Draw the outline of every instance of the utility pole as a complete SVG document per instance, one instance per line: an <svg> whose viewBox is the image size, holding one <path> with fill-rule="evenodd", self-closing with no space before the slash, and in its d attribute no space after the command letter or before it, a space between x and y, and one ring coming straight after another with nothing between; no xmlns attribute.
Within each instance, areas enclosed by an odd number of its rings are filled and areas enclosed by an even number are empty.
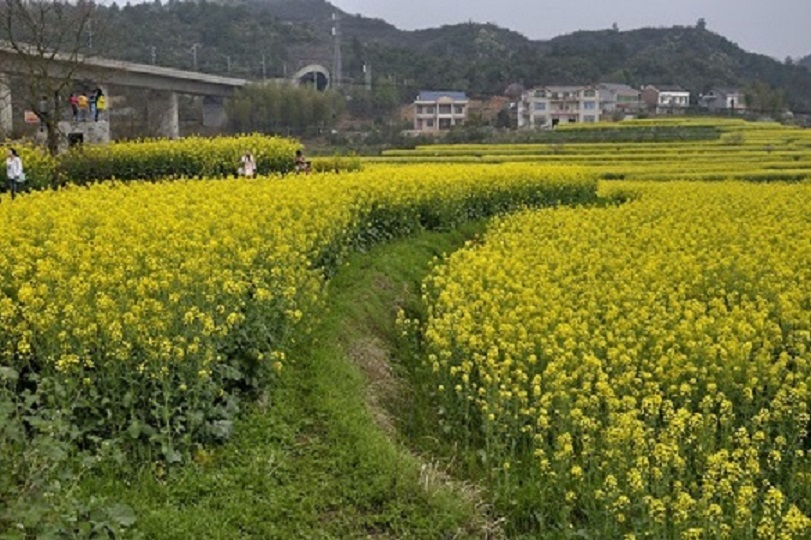
<svg viewBox="0 0 811 540"><path fill-rule="evenodd" d="M149 46L150 52L150 56L151 64L154 65L156 64L156 46Z"/></svg>
<svg viewBox="0 0 811 540"><path fill-rule="evenodd" d="M266 58L264 52L262 55L262 63L261 61L262 73L263 81L266 81L267 77L266 74Z"/></svg>
<svg viewBox="0 0 811 540"><path fill-rule="evenodd" d="M372 87L372 69L371 64L366 63L363 65L363 69L365 85L367 91L371 91Z"/></svg>
<svg viewBox="0 0 811 540"><path fill-rule="evenodd" d="M87 21L88 37L88 48L92 49L93 47L93 40L92 23L92 19L88 19Z"/></svg>
<svg viewBox="0 0 811 540"><path fill-rule="evenodd" d="M226 55L227 67L227 72L230 73L231 71L231 60L230 55Z"/></svg>
<svg viewBox="0 0 811 540"><path fill-rule="evenodd" d="M341 86L342 76L342 64L341 41L341 37L340 18L338 13L333 13L332 18L333 23L332 30L334 45L333 72L333 83L336 88Z"/></svg>
<svg viewBox="0 0 811 540"><path fill-rule="evenodd" d="M198 43L194 43L191 48L193 56L193 71L197 71L198 70L198 66L197 51L198 49L201 45Z"/></svg>

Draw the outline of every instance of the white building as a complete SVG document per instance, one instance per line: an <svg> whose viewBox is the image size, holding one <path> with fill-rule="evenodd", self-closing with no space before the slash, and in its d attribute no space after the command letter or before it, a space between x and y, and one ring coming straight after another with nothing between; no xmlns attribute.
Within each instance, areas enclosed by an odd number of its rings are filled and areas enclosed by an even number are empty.
<svg viewBox="0 0 811 540"><path fill-rule="evenodd" d="M690 104L690 93L678 86L660 86L648 85L643 88L641 93L643 101L648 105L649 110L655 114L682 114L686 111Z"/></svg>
<svg viewBox="0 0 811 540"><path fill-rule="evenodd" d="M582 122L587 123L599 122L601 114L597 89L593 86L548 86L534 89L524 92L518 106L518 128L549 128L562 123Z"/></svg>
<svg viewBox="0 0 811 540"><path fill-rule="evenodd" d="M414 103L414 130L418 132L436 132L448 130L453 126L464 124L468 116L469 100L464 92L442 91L421 91Z"/></svg>

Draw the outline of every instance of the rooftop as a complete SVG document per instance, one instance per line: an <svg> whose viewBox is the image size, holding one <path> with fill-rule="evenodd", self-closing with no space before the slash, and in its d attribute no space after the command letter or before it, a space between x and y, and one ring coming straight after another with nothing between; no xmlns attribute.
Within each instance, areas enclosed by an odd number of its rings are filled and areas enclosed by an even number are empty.
<svg viewBox="0 0 811 540"><path fill-rule="evenodd" d="M467 101L468 98L464 92L454 91L420 91L416 101L425 102L435 102L442 98L448 98L457 101Z"/></svg>

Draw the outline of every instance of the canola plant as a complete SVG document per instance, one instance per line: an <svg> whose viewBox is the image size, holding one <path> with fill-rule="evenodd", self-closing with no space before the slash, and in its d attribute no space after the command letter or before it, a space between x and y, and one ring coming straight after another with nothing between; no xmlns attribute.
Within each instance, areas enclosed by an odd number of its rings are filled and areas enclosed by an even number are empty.
<svg viewBox="0 0 811 540"><path fill-rule="evenodd" d="M113 183L28 194L0 205L0 220L6 232L0 239L0 367L11 369L21 391L33 388L48 396L48 406L69 418L82 445L124 434L130 448L152 448L169 461L181 460L194 445L228 437L241 395L268 384L285 365L290 344L306 335L322 302L325 277L346 250L424 227L441 227L521 206L584 202L595 197L596 181L577 169L511 166L391 168L353 174L318 174L248 180L182 180L158 183Z"/></svg>
<svg viewBox="0 0 811 540"><path fill-rule="evenodd" d="M428 315L423 323L401 320L405 332L421 323L426 357L444 431L477 456L475 469L491 480L501 510L511 517L517 530L554 531L563 538L582 528L595 538L805 538L811 533L811 464L809 457L809 406L811 398L811 184L678 183L610 183L603 191L635 200L618 206L529 211L497 220L481 244L470 245L436 267L423 286Z"/></svg>

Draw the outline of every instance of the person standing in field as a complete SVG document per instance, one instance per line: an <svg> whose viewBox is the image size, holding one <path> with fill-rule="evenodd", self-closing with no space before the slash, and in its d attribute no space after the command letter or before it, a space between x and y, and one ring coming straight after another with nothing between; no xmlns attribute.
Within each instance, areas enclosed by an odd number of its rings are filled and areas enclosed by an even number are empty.
<svg viewBox="0 0 811 540"><path fill-rule="evenodd" d="M297 174L303 171L305 174L309 174L311 170L311 162L307 161L301 149L296 150L295 157L295 161L294 168Z"/></svg>
<svg viewBox="0 0 811 540"><path fill-rule="evenodd" d="M9 148L7 152L6 169L8 188L11 194L12 199L14 199L24 178L24 174L22 161L15 149Z"/></svg>
<svg viewBox="0 0 811 540"><path fill-rule="evenodd" d="M241 157L240 162L240 167L239 169L240 175L244 176L247 178L253 178L256 172L256 164L255 159L250 151L251 150L246 150L245 154Z"/></svg>

